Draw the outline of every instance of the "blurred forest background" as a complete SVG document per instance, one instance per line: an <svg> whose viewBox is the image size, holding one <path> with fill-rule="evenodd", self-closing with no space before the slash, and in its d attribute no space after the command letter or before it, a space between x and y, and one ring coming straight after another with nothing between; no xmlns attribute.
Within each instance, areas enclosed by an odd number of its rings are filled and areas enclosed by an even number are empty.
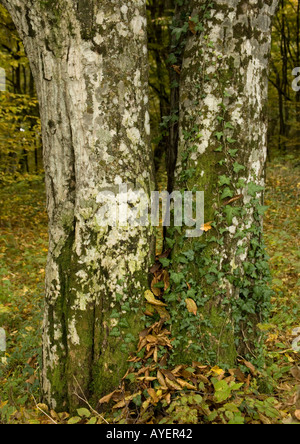
<svg viewBox="0 0 300 444"><path fill-rule="evenodd" d="M43 298L44 273L47 251L47 218L45 210L45 194L43 178L42 145L38 103L33 79L21 40L7 11L0 5L0 109L0 327L4 327L7 333L7 351L0 353L0 422L37 420L33 413L29 413L26 406L38 397L41 330L41 318ZM299 266L300 252L299 248L300 136L300 89L297 93L291 86L296 77L292 74L293 69L300 66L300 2L295 0L281 0L273 31L272 55L270 64L268 116L269 120L269 144L267 170L266 204L269 208L265 218L265 240L268 248L273 279L272 286L274 290L272 317L269 324L262 326L267 332L266 348L269 360L266 371L270 382L266 390L280 403L281 416L288 422L299 409L294 393L300 383L299 356L292 348L293 333L300 325ZM172 20L174 13L171 0L148 0L148 16L152 141L160 187L165 187L166 175L165 161L178 116L172 110L180 73L179 67L174 65ZM3 83L3 69L6 75L5 87Z"/></svg>

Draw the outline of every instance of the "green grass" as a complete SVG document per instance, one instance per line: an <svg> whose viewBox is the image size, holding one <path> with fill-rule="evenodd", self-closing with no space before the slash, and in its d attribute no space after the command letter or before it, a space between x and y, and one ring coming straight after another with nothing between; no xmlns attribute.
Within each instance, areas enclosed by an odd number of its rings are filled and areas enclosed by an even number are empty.
<svg viewBox="0 0 300 444"><path fill-rule="evenodd" d="M274 291L274 296L272 300L273 306L269 324L265 325L268 335L266 346L268 351L266 371L274 381L277 398L285 405L287 398L291 398L300 382L290 371L300 365L300 356L292 348L292 343L295 338L292 334L294 329L300 327L300 241L299 237L300 217L300 176L299 159L291 155L275 159L267 167L267 183L265 203L269 208L264 219L264 236L270 258L270 264L272 275L272 287Z"/></svg>
<svg viewBox="0 0 300 444"><path fill-rule="evenodd" d="M45 209L45 194L43 180L37 176L28 180L12 184L0 190L0 326L6 330L7 348L6 353L0 352L0 421L6 422L12 413L32 402L31 392L38 396L38 372L40 356L41 338L41 325L44 283L44 275L47 252L47 219Z"/></svg>

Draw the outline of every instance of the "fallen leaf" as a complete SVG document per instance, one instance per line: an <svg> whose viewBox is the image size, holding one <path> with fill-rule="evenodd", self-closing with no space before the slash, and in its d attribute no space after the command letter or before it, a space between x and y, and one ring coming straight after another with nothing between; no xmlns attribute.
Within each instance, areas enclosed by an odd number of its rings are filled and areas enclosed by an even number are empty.
<svg viewBox="0 0 300 444"><path fill-rule="evenodd" d="M164 398L168 405L171 403L171 394L169 393L167 393Z"/></svg>
<svg viewBox="0 0 300 444"><path fill-rule="evenodd" d="M192 314L197 315L197 311L198 309L196 304L194 300L190 298L188 298L185 300L187 307L187 308L189 312L190 313L194 313Z"/></svg>
<svg viewBox="0 0 300 444"><path fill-rule="evenodd" d="M148 335L146 338L147 342L155 344L159 343L158 342L158 337L152 335Z"/></svg>
<svg viewBox="0 0 300 444"><path fill-rule="evenodd" d="M202 225L201 228L202 231L207 232L212 229L212 228L211 224L214 222L210 221L212 222L208 222Z"/></svg>
<svg viewBox="0 0 300 444"><path fill-rule="evenodd" d="M138 377L137 379L141 381L149 381L151 382L157 379L156 377L144 376L142 377Z"/></svg>
<svg viewBox="0 0 300 444"><path fill-rule="evenodd" d="M242 194L235 196L223 203L224 206L229 205L229 204L234 202L242 198L243 198L243 194Z"/></svg>
<svg viewBox="0 0 300 444"><path fill-rule="evenodd" d="M149 290L146 290L144 294L145 297L148 302L149 303L153 305L160 306L166 306L168 305L159 300L155 298L154 294Z"/></svg>
<svg viewBox="0 0 300 444"><path fill-rule="evenodd" d="M163 274L162 278L163 276L164 286L164 291L165 291L169 288L170 284L170 280L169 282L170 277L168 272L167 270L163 270Z"/></svg>
<svg viewBox="0 0 300 444"><path fill-rule="evenodd" d="M160 384L162 389L166 390L167 388L165 380L163 375L158 369L157 375L157 379Z"/></svg>
<svg viewBox="0 0 300 444"><path fill-rule="evenodd" d="M155 287L155 284L158 284L160 281L155 275L151 283L151 289L153 294L158 297L161 296L162 292L160 288Z"/></svg>
<svg viewBox="0 0 300 444"><path fill-rule="evenodd" d="M242 360L242 363L249 369L253 376L255 376L257 373L257 371L251 362L244 360Z"/></svg>
<svg viewBox="0 0 300 444"><path fill-rule="evenodd" d="M159 306L155 306L155 310L157 311L161 318L165 320L169 320L170 319L170 315L167 310L163 307Z"/></svg>
<svg viewBox="0 0 300 444"><path fill-rule="evenodd" d="M139 337L144 338L149 334L151 330L150 328L147 328L145 329L139 333Z"/></svg>
<svg viewBox="0 0 300 444"><path fill-rule="evenodd" d="M180 75L181 74L181 70L180 66L176 65L172 65L172 67L176 73Z"/></svg>
<svg viewBox="0 0 300 444"><path fill-rule="evenodd" d="M143 313L147 316L153 317L152 316L155 314L153 313L148 310L147 310Z"/></svg>
<svg viewBox="0 0 300 444"><path fill-rule="evenodd" d="M147 388L147 391L150 396L156 405L159 401L159 399L154 389L153 388L149 388L148 390Z"/></svg>
<svg viewBox="0 0 300 444"><path fill-rule="evenodd" d="M149 406L151 402L151 397L150 397L145 401L143 402L142 407L143 411L145 412Z"/></svg>
<svg viewBox="0 0 300 444"><path fill-rule="evenodd" d="M49 410L48 406L47 405L42 403L39 403L35 406L44 412L48 412Z"/></svg>
<svg viewBox="0 0 300 444"><path fill-rule="evenodd" d="M230 369L229 372L232 376L236 377L239 382L243 382L243 384L246 380L246 377L243 372L239 369Z"/></svg>
<svg viewBox="0 0 300 444"><path fill-rule="evenodd" d="M291 373L294 378L298 381L300 381L300 370L298 366L295 366L297 367L293 367L291 370Z"/></svg>
<svg viewBox="0 0 300 444"><path fill-rule="evenodd" d="M180 384L181 387L186 388L192 390L197 390L197 387L194 386L186 381L183 380L179 378L178 377L176 381Z"/></svg>
<svg viewBox="0 0 300 444"><path fill-rule="evenodd" d="M260 413L258 413L259 415L259 417L262 423L266 425L271 425L271 423L270 419L267 418L267 417Z"/></svg>
<svg viewBox="0 0 300 444"><path fill-rule="evenodd" d="M191 32L195 35L197 34L196 27L196 23L190 19L192 18L190 16L189 18L189 28Z"/></svg>
<svg viewBox="0 0 300 444"><path fill-rule="evenodd" d="M114 409L118 409L124 407L125 407L126 403L125 400L121 400L121 401L114 405L113 408Z"/></svg>
<svg viewBox="0 0 300 444"><path fill-rule="evenodd" d="M224 375L225 374L224 370L223 370L217 366L214 366L211 370L211 372L218 376Z"/></svg>
<svg viewBox="0 0 300 444"><path fill-rule="evenodd" d="M30 367L35 368L36 360L38 355L36 353L35 355L28 359L27 363Z"/></svg>
<svg viewBox="0 0 300 444"><path fill-rule="evenodd" d="M153 274L157 272L162 266L161 263L157 263L159 262L155 263L150 269L150 272Z"/></svg>
<svg viewBox="0 0 300 444"><path fill-rule="evenodd" d="M110 394L103 397L99 400L99 402L100 404L109 403L113 396L116 392L115 390L114 392L110 393Z"/></svg>
<svg viewBox="0 0 300 444"><path fill-rule="evenodd" d="M171 381L167 376L166 378L166 383L169 388L180 391L182 390L182 388L177 382L173 381Z"/></svg>
<svg viewBox="0 0 300 444"><path fill-rule="evenodd" d="M29 384L33 385L36 379L36 377L34 374L30 376L26 381L26 383L30 383Z"/></svg>

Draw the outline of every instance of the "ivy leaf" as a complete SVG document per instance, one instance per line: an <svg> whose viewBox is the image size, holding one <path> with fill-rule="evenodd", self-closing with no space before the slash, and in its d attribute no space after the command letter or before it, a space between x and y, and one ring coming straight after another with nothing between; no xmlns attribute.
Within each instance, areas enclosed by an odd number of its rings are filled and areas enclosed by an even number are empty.
<svg viewBox="0 0 300 444"><path fill-rule="evenodd" d="M227 206L225 207L226 219L227 223L230 227L232 224L232 222L234 214L234 208L231 206Z"/></svg>
<svg viewBox="0 0 300 444"><path fill-rule="evenodd" d="M228 151L230 155L230 156L235 157L238 151L238 149L229 149Z"/></svg>
<svg viewBox="0 0 300 444"><path fill-rule="evenodd" d="M184 282L184 275L183 273L179 273L171 272L170 277L171 280L176 284L181 284L179 283Z"/></svg>
<svg viewBox="0 0 300 444"><path fill-rule="evenodd" d="M174 89L179 87L179 84L176 80L172 82L170 86L171 89ZM176 58L175 61L172 62L172 64L176 64L177 60Z"/></svg>
<svg viewBox="0 0 300 444"><path fill-rule="evenodd" d="M233 197L233 191L228 187L226 187L223 192L221 196L221 199L224 199L228 197Z"/></svg>
<svg viewBox="0 0 300 444"><path fill-rule="evenodd" d="M242 165L237 162L235 162L233 166L234 170L235 173L239 173L241 171L245 170L245 166Z"/></svg>
<svg viewBox="0 0 300 444"><path fill-rule="evenodd" d="M189 261L188 260L185 256L181 255L177 257L177 261L180 263L184 264L188 264Z"/></svg>
<svg viewBox="0 0 300 444"><path fill-rule="evenodd" d="M164 239L166 240L166 243L168 247L172 249L174 246L176 242L176 240L169 238Z"/></svg>
<svg viewBox="0 0 300 444"><path fill-rule="evenodd" d="M203 32L204 30L203 24L202 23L198 23L196 26L195 30L198 32Z"/></svg>
<svg viewBox="0 0 300 444"><path fill-rule="evenodd" d="M224 134L222 133L224 132L216 132L215 135L217 138L219 142L222 138Z"/></svg>
<svg viewBox="0 0 300 444"><path fill-rule="evenodd" d="M250 182L248 185L248 192L250 196L255 197L257 193L263 191L264 189L265 188L253 182Z"/></svg>
<svg viewBox="0 0 300 444"><path fill-rule="evenodd" d="M234 139L233 139L230 137L227 138L228 143L232 144L238 141Z"/></svg>
<svg viewBox="0 0 300 444"><path fill-rule="evenodd" d="M165 268L169 266L171 261L169 259L165 258L159 258L159 260L163 267L165 267Z"/></svg>
<svg viewBox="0 0 300 444"><path fill-rule="evenodd" d="M228 177L224 175L223 175L219 177L219 185L221 186L226 185L230 185L231 183L231 179Z"/></svg>
<svg viewBox="0 0 300 444"><path fill-rule="evenodd" d="M184 31L184 29L182 28L174 28L172 31L172 35L175 36L176 39L179 40L181 36Z"/></svg>
<svg viewBox="0 0 300 444"><path fill-rule="evenodd" d="M264 214L269 208L269 206L263 206L259 205L258 207L257 205L257 210L259 215L264 215Z"/></svg>
<svg viewBox="0 0 300 444"><path fill-rule="evenodd" d="M193 261L195 256L195 254L193 250L189 250L185 252L183 252L183 253L189 261Z"/></svg>
<svg viewBox="0 0 300 444"><path fill-rule="evenodd" d="M188 290L186 294L187 294L187 297L193 299L196 295L196 290L192 288Z"/></svg>
<svg viewBox="0 0 300 444"><path fill-rule="evenodd" d="M172 65L177 63L177 58L175 54L171 53L168 58L167 57L166 63Z"/></svg>

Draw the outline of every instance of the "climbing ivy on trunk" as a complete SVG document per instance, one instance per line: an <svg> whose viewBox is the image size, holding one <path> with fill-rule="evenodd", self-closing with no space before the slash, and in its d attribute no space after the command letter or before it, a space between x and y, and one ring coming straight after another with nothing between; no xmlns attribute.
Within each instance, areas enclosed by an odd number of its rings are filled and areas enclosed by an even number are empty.
<svg viewBox="0 0 300 444"><path fill-rule="evenodd" d="M268 265L262 238L262 216L265 209L263 202L264 176L267 147L267 118L266 114L269 60L271 41L271 26L278 2L218 0L212 1L195 0L190 5L185 24L177 30L178 40L185 32L186 40L180 78L179 145L174 188L178 190L204 191L205 207L205 220L208 224L208 231L198 238L186 239L184 229L180 233L175 227L168 232L169 242L174 245L171 269L171 280L173 285L166 297L173 306L172 318L170 322L175 340L174 361L194 360L233 365L238 353L262 364L261 333L257 325L264 320L268 312L270 297ZM184 307L190 298L199 307L196 315Z"/></svg>

